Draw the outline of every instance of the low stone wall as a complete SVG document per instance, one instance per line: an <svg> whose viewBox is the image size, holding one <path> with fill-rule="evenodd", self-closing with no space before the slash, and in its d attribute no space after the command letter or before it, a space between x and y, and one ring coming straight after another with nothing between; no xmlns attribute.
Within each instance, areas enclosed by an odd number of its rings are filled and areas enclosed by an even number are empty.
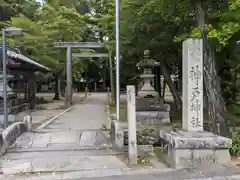
<svg viewBox="0 0 240 180"><path fill-rule="evenodd" d="M124 123L117 121L114 114L110 114L109 117L110 122L111 120L111 130L110 135L113 143L117 145L118 147L122 147L126 145L128 145L128 130L124 124ZM152 145L159 142L159 129L147 128L145 129L137 130L137 144L140 145Z"/></svg>
<svg viewBox="0 0 240 180"><path fill-rule="evenodd" d="M0 155L4 154L10 145L23 133L31 130L31 124L32 122L31 117L32 116L28 115L24 117L24 121L22 122L16 122L8 126L0 135Z"/></svg>
<svg viewBox="0 0 240 180"><path fill-rule="evenodd" d="M116 114L111 114L109 111L109 107L107 107L108 115L108 119L110 124L111 124L110 128L111 127L110 135L113 143L119 147L123 147L127 145L128 145L128 127L126 127L126 124L116 120ZM137 145L152 145L159 142L160 138L159 137L159 132L160 130L156 128L157 129L151 128L143 128L145 129L137 130Z"/></svg>
<svg viewBox="0 0 240 180"><path fill-rule="evenodd" d="M137 145L152 145L156 143L158 143L159 139L159 131L158 129L154 129L150 128L151 129L145 128L147 129L137 130ZM124 131L124 145L128 145L128 131L126 128Z"/></svg>
<svg viewBox="0 0 240 180"><path fill-rule="evenodd" d="M8 146L13 143L18 136L20 136L21 132L21 130L24 131L25 129L24 123L20 122L15 122L17 123L14 123L7 127L2 133L2 137L5 144L6 145Z"/></svg>

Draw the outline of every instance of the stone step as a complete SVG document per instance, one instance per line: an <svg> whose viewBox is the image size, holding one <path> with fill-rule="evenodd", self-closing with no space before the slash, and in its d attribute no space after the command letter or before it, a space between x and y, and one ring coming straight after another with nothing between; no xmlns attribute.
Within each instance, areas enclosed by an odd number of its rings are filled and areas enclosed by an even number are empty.
<svg viewBox="0 0 240 180"><path fill-rule="evenodd" d="M77 171L73 171L53 172L47 172L27 173L17 173L13 175L14 174L4 174L0 175L0 179L13 180L61 180L76 180L82 178L105 178L115 176L122 176L127 173L124 172L130 172L130 168L113 168L111 169L101 169L91 170Z"/></svg>
<svg viewBox="0 0 240 180"><path fill-rule="evenodd" d="M96 170L94 171L80 171L58 172L40 173L27 175L23 174L15 175L16 176L8 175L0 175L0 179L13 180L40 180L38 179L45 180L79 180L77 179L86 180L90 178L93 180L111 180L115 179L120 180L134 180L141 179L157 180L155 179L162 180L171 180L176 179L183 180L239 180L240 178L239 170L235 168L229 167L225 169L220 167L217 171L204 172L194 172L184 169L180 171L166 170L164 172L158 169L147 169L149 168L144 169L132 170L131 168L117 169Z"/></svg>
<svg viewBox="0 0 240 180"><path fill-rule="evenodd" d="M45 128L43 129L35 129L31 131L34 133L41 133L39 134L47 133L58 132L62 132L67 131L66 129L62 129L58 128L54 129ZM111 130L112 129L72 129L74 130L70 129L69 130L69 131L82 132L86 131L95 132L107 132Z"/></svg>
<svg viewBox="0 0 240 180"><path fill-rule="evenodd" d="M83 150L83 151L100 150L104 150L113 149L113 147L112 145L98 146L82 146L78 144L70 143L68 144L48 144L48 147L41 147L23 148L13 148L8 150L8 153L26 152L32 152L36 151L39 152L60 151L79 151Z"/></svg>
<svg viewBox="0 0 240 180"><path fill-rule="evenodd" d="M23 159L9 160L2 160L1 163L2 165L1 170L3 174L8 174L31 173L36 173L41 172L39 173L48 172L58 172L81 171L90 171L101 170L99 171L110 169L119 169L127 167L124 163L115 156L108 155L107 157L105 156L83 156L75 155L69 156L67 155L63 156L62 153L56 153L55 156L37 157Z"/></svg>
<svg viewBox="0 0 240 180"><path fill-rule="evenodd" d="M109 137L109 132L105 131L55 131L51 133L45 132L47 133L34 133L30 132L22 134L15 142L11 147L10 149L29 149L48 148L59 147L60 149L63 147L71 148L74 147L78 148L85 147L96 147L101 146L105 147L107 146L111 146L111 144L108 135Z"/></svg>
<svg viewBox="0 0 240 180"><path fill-rule="evenodd" d="M9 152L0 159L0 161L11 160L27 159L36 158L54 157L57 158L61 154L62 157L71 156L103 156L112 155L123 154L124 152L124 150L120 150L116 151L112 149L93 149L89 150L77 150L53 151L30 151L11 151Z"/></svg>

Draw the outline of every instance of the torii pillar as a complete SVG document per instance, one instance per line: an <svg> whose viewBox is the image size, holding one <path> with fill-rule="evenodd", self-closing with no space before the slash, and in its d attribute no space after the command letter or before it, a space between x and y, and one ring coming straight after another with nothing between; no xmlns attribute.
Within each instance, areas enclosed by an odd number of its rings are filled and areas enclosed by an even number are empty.
<svg viewBox="0 0 240 180"><path fill-rule="evenodd" d="M67 50L67 63L66 67L67 73L66 71L67 76L67 80L65 105L68 107L72 104L72 55L73 57L72 50L74 48L89 48L87 49L94 48L100 48L104 47L103 43L91 42L56 42L54 43L55 47L60 48L66 48ZM76 54L75 56L77 56Z"/></svg>

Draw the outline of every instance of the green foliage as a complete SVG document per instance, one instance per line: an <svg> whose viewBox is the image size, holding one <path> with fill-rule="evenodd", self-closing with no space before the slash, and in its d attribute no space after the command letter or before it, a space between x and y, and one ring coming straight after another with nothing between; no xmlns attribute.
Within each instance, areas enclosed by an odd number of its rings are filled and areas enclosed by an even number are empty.
<svg viewBox="0 0 240 180"><path fill-rule="evenodd" d="M64 70L66 59L66 53L65 49L54 48L54 42L63 41L75 42L88 41L89 36L89 22L87 24L88 16L78 12L74 5L80 3L77 1L65 3L63 1L53 0L47 2L42 6L35 0L21 0L19 1L5 1L5 6L10 9L11 13L11 22L0 23L6 27L10 26L22 28L24 31L24 35L20 37L8 37L7 39L9 44L15 46L19 47L22 53L47 66L52 68L53 72L58 72L62 69ZM80 61L74 60L73 78L79 80L82 73L85 69L82 67L84 66L83 59Z"/></svg>
<svg viewBox="0 0 240 180"><path fill-rule="evenodd" d="M240 120L240 104L231 104L228 108L230 113L234 115L239 117L239 122Z"/></svg>
<svg viewBox="0 0 240 180"><path fill-rule="evenodd" d="M232 148L230 150L230 154L233 156L239 156L240 154L240 134L238 133L237 133L233 136L232 143Z"/></svg>
<svg viewBox="0 0 240 180"><path fill-rule="evenodd" d="M14 26L22 28L25 32L23 37L8 37L8 42L13 45L20 47L23 53L58 72L64 68L66 59L66 52L62 49L57 49L53 47L53 42L60 41L103 41L107 49L115 53L115 0L46 0L43 6L34 0L2 0L1 5L10 12L12 21L7 23L5 22L0 24L2 26ZM201 33L197 25L195 10L196 1L186 0L120 0L120 38L121 62L121 82L124 87L129 80L139 75L136 65L143 57L143 51L148 48L151 52L150 57L166 65L168 72L173 73L178 72L181 76L181 65L182 59L181 48L181 42L187 38L192 37L200 37ZM206 27L208 34L208 38L213 42L216 53L219 74L222 79L223 94L230 105L234 100L234 95L236 91L234 79L236 73L240 68L240 47L236 43L240 38L240 0L229 0L228 8L218 0L209 0L204 2L204 9L208 17ZM90 74L96 76L102 76L92 72L98 72L100 65L105 68L106 61L102 60L93 60L83 58L75 59L73 63L74 79L79 80L88 66Z"/></svg>

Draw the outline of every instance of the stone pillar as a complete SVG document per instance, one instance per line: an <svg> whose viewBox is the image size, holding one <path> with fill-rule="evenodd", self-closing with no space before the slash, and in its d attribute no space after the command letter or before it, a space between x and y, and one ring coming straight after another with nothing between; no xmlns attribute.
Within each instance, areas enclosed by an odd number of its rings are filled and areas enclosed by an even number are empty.
<svg viewBox="0 0 240 180"><path fill-rule="evenodd" d="M136 102L135 91L135 86L132 85L130 86L131 85L127 86L127 108L128 126L128 145L129 161L130 165L138 164L137 163L137 147L136 130L136 107L135 100Z"/></svg>
<svg viewBox="0 0 240 180"><path fill-rule="evenodd" d="M71 47L68 47L67 50L67 68L66 66L67 70L67 82L66 91L67 89L66 94L66 102L65 100L66 106L70 106L72 103L72 51Z"/></svg>
<svg viewBox="0 0 240 180"><path fill-rule="evenodd" d="M185 130L191 132L203 132L203 44L201 39L189 39L183 42L183 75L183 91L182 89L183 97L182 96L183 103L183 107L182 128Z"/></svg>

